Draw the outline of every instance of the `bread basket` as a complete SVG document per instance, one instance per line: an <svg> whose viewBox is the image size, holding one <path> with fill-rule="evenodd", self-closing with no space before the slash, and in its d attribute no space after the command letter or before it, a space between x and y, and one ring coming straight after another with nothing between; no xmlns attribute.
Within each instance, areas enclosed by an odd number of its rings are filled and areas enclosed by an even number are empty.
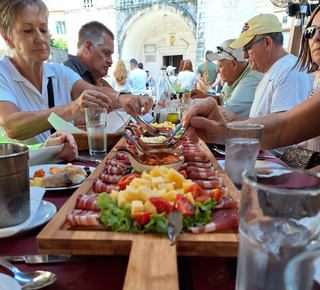
<svg viewBox="0 0 320 290"><path fill-rule="evenodd" d="M71 135L73 135L77 144L78 148L78 150L87 150L89 149L88 140L87 134L78 133L74 133ZM110 149L114 147L116 143L120 140L122 136L124 131L120 132L114 133L108 133L107 136L107 148ZM86 126L77 126L77 128L82 129L80 130L86 131Z"/></svg>

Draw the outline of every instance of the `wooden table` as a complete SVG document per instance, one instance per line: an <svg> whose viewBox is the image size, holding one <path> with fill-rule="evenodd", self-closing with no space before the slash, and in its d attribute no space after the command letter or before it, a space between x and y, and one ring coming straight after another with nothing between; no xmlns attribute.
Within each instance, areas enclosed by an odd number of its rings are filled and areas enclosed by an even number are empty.
<svg viewBox="0 0 320 290"><path fill-rule="evenodd" d="M186 233L180 235L175 246L170 246L170 241L165 235L151 234L117 233L104 230L75 230L71 229L66 225L65 220L66 214L68 210L74 208L76 200L79 194L86 194L91 192L92 183L95 178L97 178L104 168L104 161L97 168L61 208L58 213L37 236L38 249L40 253L83 255L110 255L129 256L129 260L124 283L123 289L132 289L132 285L140 289L179 289L178 275L177 256L214 257L236 257L238 249L238 240L239 238L237 228L221 232L205 234L192 234ZM234 199L240 199L240 195L238 191L222 169L206 145L203 142L202 145L214 167L219 171L219 176L222 177L224 185L229 188L229 195ZM114 156L116 152L112 151L105 158L110 158ZM117 146L122 145L125 140L120 140Z"/></svg>

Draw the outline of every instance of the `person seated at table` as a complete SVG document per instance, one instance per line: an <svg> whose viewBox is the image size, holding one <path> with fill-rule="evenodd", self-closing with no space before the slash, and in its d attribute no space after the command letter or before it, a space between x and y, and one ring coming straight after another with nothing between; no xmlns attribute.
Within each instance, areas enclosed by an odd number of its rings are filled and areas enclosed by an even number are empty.
<svg viewBox="0 0 320 290"><path fill-rule="evenodd" d="M217 72L220 73L222 79L225 83L219 96L214 96L211 94L197 90L191 90L190 95L191 99L198 98L214 97L220 106L224 106L235 114L242 116L249 116L252 103L254 99L256 88L264 75L256 71L252 71L248 62L243 57L242 49L238 49L234 50L229 47L229 44L235 41L235 39L228 39L219 46L217 48L217 52L213 53L207 54L206 58L211 61L217 61Z"/></svg>
<svg viewBox="0 0 320 290"><path fill-rule="evenodd" d="M121 103L127 112L136 118L143 106L145 114L152 108L153 102L151 98L140 96L128 96L124 94L120 95L115 90L105 87L94 86L82 80L79 75L66 66L54 63L50 64L44 63L50 55L50 40L48 28L48 10L44 2L40 0L27 1L19 0L15 1L5 0L0 2L0 32L6 43L12 49L13 57L4 56L0 62L0 132L6 141L12 141L19 140L20 143L28 144L43 143L50 134L51 125L47 120L51 113L55 113L66 121L74 121L75 125L84 124L84 107L103 107L110 111L108 104L111 103L115 108L119 108ZM101 49L93 46L92 49Z"/></svg>
<svg viewBox="0 0 320 290"><path fill-rule="evenodd" d="M249 118L270 114L278 114L292 108L304 100L308 98L312 90L312 75L293 67L297 60L295 56L286 52L283 47L283 41L282 26L277 17L272 14L261 14L251 19L246 22L240 35L233 43L228 46L233 49L243 49L243 58L248 60L251 69L265 74L257 87L249 116L240 116L235 114L226 107L219 107L224 116L227 122L238 121L245 120Z"/></svg>
<svg viewBox="0 0 320 290"><path fill-rule="evenodd" d="M123 60L118 60L115 67L112 78L111 79L111 85L115 90L120 91L131 91L133 86L133 80L128 72L125 64Z"/></svg>
<svg viewBox="0 0 320 290"><path fill-rule="evenodd" d="M320 121L319 111L320 109L320 86L316 84L311 97L291 109L279 114L270 114L249 119L242 122L260 124L265 126L261 143L261 150L271 149L282 146L286 146L298 143L320 135L320 129L317 125ZM219 109L216 101L212 97L197 103L186 111L181 121L183 126L191 125L186 133L191 139L196 140L199 138L209 143L217 143L224 144L226 139L226 127L227 123ZM300 67L301 70L306 70L309 74L320 69L320 54L318 49L320 41L320 34L319 30L320 24L320 6L318 6L310 17L305 29L301 42L299 56L295 65ZM320 165L310 169L320 172Z"/></svg>

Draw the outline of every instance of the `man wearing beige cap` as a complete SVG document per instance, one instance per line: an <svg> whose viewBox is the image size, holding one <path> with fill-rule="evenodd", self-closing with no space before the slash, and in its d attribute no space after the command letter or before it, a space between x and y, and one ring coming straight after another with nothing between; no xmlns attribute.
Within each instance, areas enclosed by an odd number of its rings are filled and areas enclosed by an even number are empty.
<svg viewBox="0 0 320 290"><path fill-rule="evenodd" d="M276 16L271 14L261 14L246 22L239 37L239 38L229 45L232 49L243 49L243 58L247 59L250 65L251 69L265 74L263 78L256 89L255 96L250 112L249 117L257 117L263 115L273 113L280 113L288 110L308 98L312 90L312 75L309 75L304 72L300 72L298 68L292 69L297 59L296 57L286 52L283 47L283 37L281 24ZM227 122L244 120L248 118L243 116L238 116L234 114L226 108L222 108L221 110Z"/></svg>

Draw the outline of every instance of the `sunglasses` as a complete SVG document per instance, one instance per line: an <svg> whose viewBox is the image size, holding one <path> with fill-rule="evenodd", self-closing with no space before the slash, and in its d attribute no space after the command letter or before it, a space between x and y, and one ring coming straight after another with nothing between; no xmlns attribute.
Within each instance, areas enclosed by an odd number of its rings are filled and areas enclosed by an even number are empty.
<svg viewBox="0 0 320 290"><path fill-rule="evenodd" d="M246 45L242 48L243 52L246 52L244 53L248 54L248 50L256 43L260 42L260 41L264 40L265 37L261 39L253 42L247 45Z"/></svg>
<svg viewBox="0 0 320 290"><path fill-rule="evenodd" d="M231 56L235 60L237 61L237 58L235 57L229 52L223 49L223 48L219 46L215 47L217 48L217 52L218 54L224 52Z"/></svg>
<svg viewBox="0 0 320 290"><path fill-rule="evenodd" d="M309 27L305 29L304 34L304 38L308 40L313 38L313 37L316 33L317 30L320 30L320 27L311 26L313 27Z"/></svg>

